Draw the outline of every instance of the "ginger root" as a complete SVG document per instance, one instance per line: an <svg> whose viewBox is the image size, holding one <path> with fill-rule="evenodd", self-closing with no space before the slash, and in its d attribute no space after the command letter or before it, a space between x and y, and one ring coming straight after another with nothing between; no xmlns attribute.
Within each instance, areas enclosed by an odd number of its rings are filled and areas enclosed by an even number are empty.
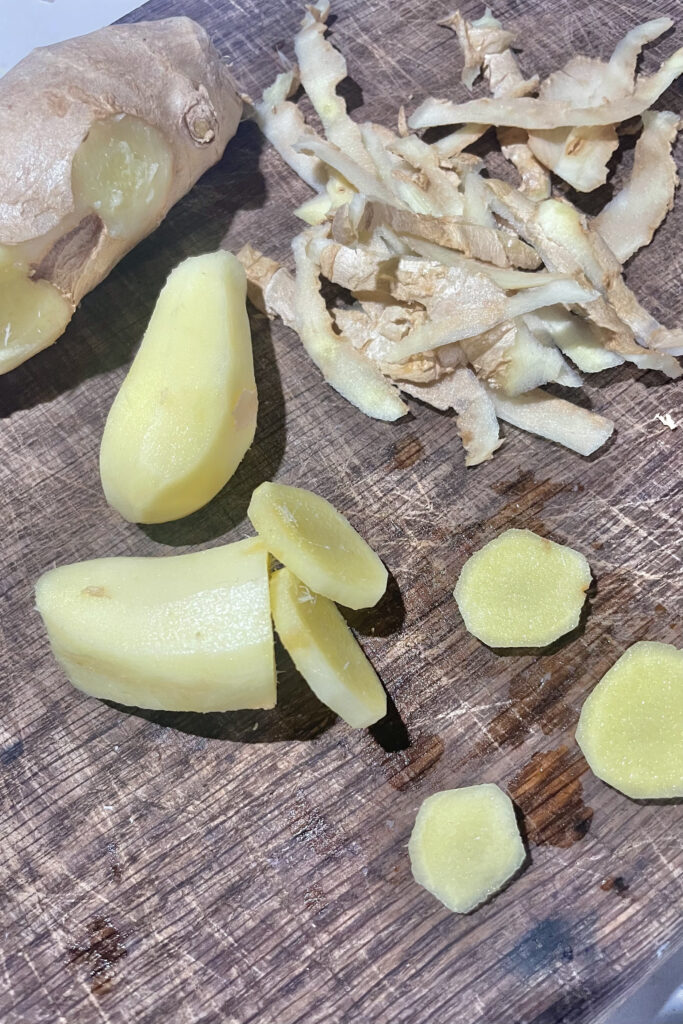
<svg viewBox="0 0 683 1024"><path fill-rule="evenodd" d="M104 278L124 255L159 224L167 212L221 156L239 121L242 106L231 75L203 29L188 18L178 17L152 22L113 26L33 52L0 80L0 118L3 155L0 174L0 372L7 372L61 336L81 298Z"/></svg>

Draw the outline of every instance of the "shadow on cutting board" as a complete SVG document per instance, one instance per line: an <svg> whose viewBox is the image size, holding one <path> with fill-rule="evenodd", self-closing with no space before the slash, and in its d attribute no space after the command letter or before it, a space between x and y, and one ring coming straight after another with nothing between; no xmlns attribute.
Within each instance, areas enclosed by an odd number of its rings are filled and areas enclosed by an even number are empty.
<svg viewBox="0 0 683 1024"><path fill-rule="evenodd" d="M336 721L336 714L318 700L299 674L276 637L276 661L278 669L278 691L276 708L266 710L249 710L221 713L168 712L134 708L106 701L109 706L125 714L131 714L161 726L209 739L248 743L264 743L312 740L327 730Z"/></svg>
<svg viewBox="0 0 683 1024"><path fill-rule="evenodd" d="M87 380L107 373L128 363L142 338L160 291L172 269L185 258L218 249L238 210L262 208L267 194L265 179L258 168L264 139L254 122L244 121L218 164L206 172L189 193L175 204L159 227L136 246L92 292L85 296L62 338L6 375L0 375L0 419L19 411L50 402ZM107 381L95 392L98 398L107 395L112 402L119 382ZM99 426L100 412L95 408L94 413Z"/></svg>

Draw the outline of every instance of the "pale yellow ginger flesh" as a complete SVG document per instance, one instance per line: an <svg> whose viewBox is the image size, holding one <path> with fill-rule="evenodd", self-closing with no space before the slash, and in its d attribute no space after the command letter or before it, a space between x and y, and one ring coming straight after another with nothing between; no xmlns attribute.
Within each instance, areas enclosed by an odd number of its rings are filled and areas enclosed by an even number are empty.
<svg viewBox="0 0 683 1024"><path fill-rule="evenodd" d="M458 913L468 913L501 889L520 868L525 860L525 850L520 835L512 801L496 784L482 784L463 788L441 791L427 798L419 809L409 843L409 852L414 879L450 909Z"/></svg>
<svg viewBox="0 0 683 1024"><path fill-rule="evenodd" d="M590 567L584 556L573 549L541 537L528 530L511 529L504 532L471 556L463 567L453 594L468 631L493 648L523 647L544 647L566 634L578 625L591 577Z"/></svg>
<svg viewBox="0 0 683 1024"><path fill-rule="evenodd" d="M260 485L253 493L247 514L254 528L263 539L269 551L314 592L353 609L371 607L377 603L386 589L387 571L377 555L352 527L348 520L323 498L307 490L278 483L267 482Z"/></svg>
<svg viewBox="0 0 683 1024"><path fill-rule="evenodd" d="M633 799L663 799L683 796L683 652L671 645L643 640L630 647L600 681L583 705L575 737L593 773L607 783Z"/></svg>
<svg viewBox="0 0 683 1024"><path fill-rule="evenodd" d="M254 376L250 329L246 308L246 282L243 267L231 253L220 251L186 260L173 271L161 293L140 348L112 406L104 429L100 457L100 473L107 501L129 521L149 523L169 521L190 514L208 502L230 479L252 442L255 433L258 401Z"/></svg>
<svg viewBox="0 0 683 1024"><path fill-rule="evenodd" d="M77 206L85 211L94 210L101 218L111 237L135 237L150 230L162 218L173 169L172 150L159 130L135 117L126 115L95 122L74 156L72 168L72 189Z"/></svg>
<svg viewBox="0 0 683 1024"><path fill-rule="evenodd" d="M297 668L317 697L352 727L363 728L376 722L386 714L386 695L379 679L341 614L331 601L313 592L284 567L271 575L271 609L277 633Z"/></svg>
<svg viewBox="0 0 683 1024"><path fill-rule="evenodd" d="M17 258L17 254L11 247L0 247L0 307L2 311L0 326L0 373L11 370L31 355L50 345L62 334L72 315L71 307L58 290L45 280L31 280L27 263Z"/></svg>
<svg viewBox="0 0 683 1024"><path fill-rule="evenodd" d="M276 701L276 680L268 578L268 554L262 542L254 538L196 553L158 558L103 558L60 567L43 574L36 586L36 605L44 621L55 656L73 685L90 695L128 705L163 710L204 712L273 707Z"/></svg>

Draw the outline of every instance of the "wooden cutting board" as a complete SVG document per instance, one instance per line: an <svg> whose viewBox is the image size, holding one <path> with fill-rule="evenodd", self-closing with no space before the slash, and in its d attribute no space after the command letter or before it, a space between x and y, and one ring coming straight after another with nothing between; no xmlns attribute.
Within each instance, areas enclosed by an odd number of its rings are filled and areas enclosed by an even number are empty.
<svg viewBox="0 0 683 1024"><path fill-rule="evenodd" d="M413 402L411 415L396 425L368 420L323 384L292 332L252 316L260 408L255 445L224 494L181 523L141 528L124 522L104 504L96 458L104 419L169 270L185 256L249 241L282 259L298 226L291 210L308 192L249 124L243 124L223 159L83 304L62 341L0 381L2 543L0 576L3 683L0 771L3 786L1 1019L8 1024L213 1024L396 1024L595 1024L683 938L683 808L632 801L591 777L572 737L581 702L608 667L636 639L681 643L681 518L683 403L681 386L627 366L592 379L578 399L616 420L619 434L602 452L588 460L510 428L495 460L466 472L454 419ZM251 531L244 514L252 488L271 477L308 487L332 500L371 542L393 573L381 607L352 619L396 706L387 720L370 731L352 731L319 705L282 655L278 706L273 712L202 716L140 712L90 700L72 689L56 667L32 602L34 579L53 565L104 555L165 555L244 537ZM508 526L529 527L587 553L598 584L584 625L549 654L499 657L465 632L450 592L469 553ZM524 874L492 902L468 917L453 916L411 880L406 845L418 805L433 790L493 780L513 794L524 816L530 859ZM399 101L411 105L429 93L463 96L457 43L436 21L450 11L448 1L338 0L332 35L348 58L352 81L344 92L363 117L393 124ZM676 3L499 2L496 13L519 33L525 70L548 73L577 51L606 56L626 29ZM291 0L154 0L128 20L185 13L205 24L247 91L257 92L276 74L275 47L288 52L302 12ZM683 321L682 201L649 248L632 261L627 279L656 315L671 326ZM680 30L649 49L645 70L683 41ZM656 417L669 412L681 426L672 431ZM666 103L680 111L681 93L669 92Z"/></svg>

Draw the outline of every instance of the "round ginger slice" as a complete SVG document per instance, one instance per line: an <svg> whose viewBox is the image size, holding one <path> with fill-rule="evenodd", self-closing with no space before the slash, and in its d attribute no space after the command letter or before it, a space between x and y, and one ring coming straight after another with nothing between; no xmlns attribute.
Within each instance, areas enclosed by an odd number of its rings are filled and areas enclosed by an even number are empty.
<svg viewBox="0 0 683 1024"><path fill-rule="evenodd" d="M311 591L285 567L272 574L270 583L271 609L277 633L297 668L317 697L354 728L365 728L386 715L386 694L379 679L341 614L331 601Z"/></svg>
<svg viewBox="0 0 683 1024"><path fill-rule="evenodd" d="M375 605L386 589L387 571L377 555L353 528L346 518L322 497L304 489L266 481L253 492L247 514L255 530L263 539L272 555L288 568L312 591L352 609L368 608Z"/></svg>
<svg viewBox="0 0 683 1024"><path fill-rule="evenodd" d="M509 797L495 784L482 784L463 788L441 791L427 798L419 809L409 843L409 853L414 879L450 909L458 913L468 913L498 891L522 866L526 855L518 827L513 804Z"/></svg>
<svg viewBox="0 0 683 1024"><path fill-rule="evenodd" d="M593 773L605 782L634 799L663 799L683 796L683 652L671 645L658 642L640 641L631 646L602 678L583 705L576 733L576 739Z"/></svg>
<svg viewBox="0 0 683 1024"><path fill-rule="evenodd" d="M539 536L529 530L509 529L469 557L463 568L453 594L468 631L493 648L528 647L545 647L577 626L591 579L591 572L586 558L579 552Z"/></svg>

